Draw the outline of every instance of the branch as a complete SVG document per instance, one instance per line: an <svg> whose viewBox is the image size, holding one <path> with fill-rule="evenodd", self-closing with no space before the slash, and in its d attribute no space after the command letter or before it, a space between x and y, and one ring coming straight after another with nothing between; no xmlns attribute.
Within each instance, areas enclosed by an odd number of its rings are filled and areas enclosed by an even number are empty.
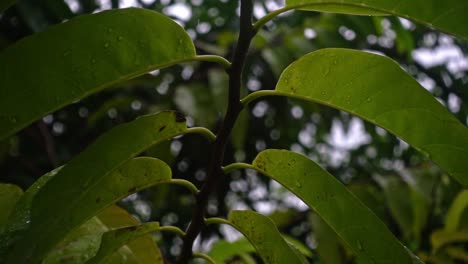
<svg viewBox="0 0 468 264"><path fill-rule="evenodd" d="M207 202L210 195L215 191L218 180L223 173L222 167L226 145L235 122L242 108L240 101L240 92L242 80L242 74L244 67L246 58L251 41L255 33L252 23L253 11L253 0L241 0L240 27L239 37L232 61L231 67L227 70L229 77L229 94L227 111L216 138L208 169L207 178L196 198L196 205L193 212L191 221L187 229L186 234L183 239L183 245L181 254L177 262L183 264L187 263L193 254L192 249L194 241L204 226L204 219Z"/></svg>

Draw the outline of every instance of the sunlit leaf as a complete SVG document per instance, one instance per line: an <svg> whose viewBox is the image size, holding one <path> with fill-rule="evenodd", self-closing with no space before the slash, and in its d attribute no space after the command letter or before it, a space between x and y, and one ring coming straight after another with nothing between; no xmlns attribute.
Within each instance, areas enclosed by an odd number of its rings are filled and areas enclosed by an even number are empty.
<svg viewBox="0 0 468 264"><path fill-rule="evenodd" d="M301 9L307 10L362 15L375 15L390 14L406 18L435 28L455 35L468 40L468 29L466 26L468 23L468 18L465 11L468 9L468 1L464 0L449 0L445 1L433 0L413 0L409 1L401 0L396 1L392 0L343 0L339 1L327 0L286 0L287 6L306 4Z"/></svg>
<svg viewBox="0 0 468 264"><path fill-rule="evenodd" d="M23 39L0 53L0 128L0 139L12 134L42 116L118 82L130 79L150 71L191 59L195 56L194 46L190 38L177 23L158 13L148 10L133 8L107 11L101 13L81 16L59 25L51 27L46 31Z"/></svg>
<svg viewBox="0 0 468 264"><path fill-rule="evenodd" d="M322 169L315 163L304 156L293 152L282 150L267 150L260 153L253 162L253 167L281 184L301 199L321 217L355 253L362 263L412 263L412 257L406 249L393 235L377 216L366 207L334 177Z"/></svg>
<svg viewBox="0 0 468 264"><path fill-rule="evenodd" d="M10 263L20 263L25 260L31 259L38 260L42 259L46 253L70 232L107 207L128 195L158 183L170 182L171 176L171 170L165 163L159 160L150 158L137 158L129 161L116 170L104 170L106 160L101 156L101 163L90 167L86 161L91 162L85 151L83 155L79 156L68 164L44 186L40 189L33 200L28 231L14 247L8 259ZM42 243L36 243L38 238ZM75 163L76 159L82 161ZM49 209L54 207L55 211ZM112 160L107 160L110 164Z"/></svg>
<svg viewBox="0 0 468 264"><path fill-rule="evenodd" d="M462 124L427 91L415 80L406 73L393 61L385 57L365 52L343 49L323 49L304 56L289 66L282 75L277 86L276 91L280 94L291 96L330 106L359 116L389 131L404 140L431 159L465 186L468 186L468 178L466 174L468 167L466 160L468 156L468 129Z"/></svg>
<svg viewBox="0 0 468 264"><path fill-rule="evenodd" d="M0 182L0 233L1 233L4 226L8 220L8 219L10 215L13 211L17 202L20 198L22 196L23 192L18 186L11 184L1 184Z"/></svg>
<svg viewBox="0 0 468 264"><path fill-rule="evenodd" d="M104 232L114 229L119 228L138 225L140 223L127 212L117 206L110 206L103 211L69 234L44 260L41 264L67 263L68 264L80 264L84 263L96 254L101 244L101 237ZM150 235L142 236L127 244L125 248L120 249L108 258L112 258L117 263L124 261L127 263L162 263L162 256Z"/></svg>
<svg viewBox="0 0 468 264"><path fill-rule="evenodd" d="M232 211L229 216L229 222L249 240L265 263L275 264L286 263L308 263L305 258L296 250L292 249L290 244L283 239L277 228L271 220L267 217L252 211Z"/></svg>

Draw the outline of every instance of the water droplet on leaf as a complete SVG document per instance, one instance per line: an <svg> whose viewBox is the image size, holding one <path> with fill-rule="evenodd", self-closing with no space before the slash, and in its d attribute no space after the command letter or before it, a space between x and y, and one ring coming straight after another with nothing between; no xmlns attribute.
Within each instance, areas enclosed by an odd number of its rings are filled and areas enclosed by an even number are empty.
<svg viewBox="0 0 468 264"><path fill-rule="evenodd" d="M295 184L295 185L297 188L301 188L302 187L302 183L300 181L296 181Z"/></svg>

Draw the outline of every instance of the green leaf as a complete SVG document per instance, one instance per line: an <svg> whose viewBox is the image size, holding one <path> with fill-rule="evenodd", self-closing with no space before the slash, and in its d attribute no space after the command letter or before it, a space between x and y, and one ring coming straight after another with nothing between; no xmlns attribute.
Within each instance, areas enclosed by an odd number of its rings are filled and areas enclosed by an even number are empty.
<svg viewBox="0 0 468 264"><path fill-rule="evenodd" d="M107 11L101 13L81 16L59 25L51 27L47 31L33 35L22 40L0 53L0 128L0 139L8 136L48 113L119 82L130 79L150 71L172 65L195 57L195 50L190 38L177 23L158 13L148 10L131 8Z"/></svg>
<svg viewBox="0 0 468 264"><path fill-rule="evenodd" d="M31 218L31 212L32 202L34 198L37 193L57 172L64 167L59 167L47 173L39 178L34 184L29 187L26 191L20 198L16 204L15 209L9 217L4 229L0 236L0 263L4 263L6 261L4 259L11 248L11 246L24 236L24 234L29 227Z"/></svg>
<svg viewBox="0 0 468 264"><path fill-rule="evenodd" d="M339 1L327 0L286 0L287 6L302 5L301 9L306 10L339 13L365 15L375 15L390 14L406 18L420 23L455 35L468 40L468 29L466 26L468 23L468 18L465 11L468 9L468 1L464 0L449 0L445 1L433 0L413 0L409 1L401 0L397 1L391 0L343 0Z"/></svg>
<svg viewBox="0 0 468 264"><path fill-rule="evenodd" d="M415 171L413 172L408 172L406 176L407 181L403 181L399 177L390 175L384 176L376 176L375 178L382 188L391 214L399 226L403 234L404 239L419 242L421 233L425 226L430 213L431 202L430 197L433 189L425 190L429 182L429 188L434 179L430 175L426 174L416 175L419 174Z"/></svg>
<svg viewBox="0 0 468 264"><path fill-rule="evenodd" d="M120 248L133 240L151 232L157 231L160 226L158 222L153 222L139 225L126 227L117 229L104 233L101 240L101 244L99 250L95 256L86 263L91 264L105 263L110 256Z"/></svg>
<svg viewBox="0 0 468 264"><path fill-rule="evenodd" d="M88 151L103 142L98 140L95 144L69 163L52 178L46 185L41 188L34 198L31 213L30 227L20 241L16 243L8 259L12 263L21 263L28 260L40 261L46 253L69 233L105 208L128 195L159 183L168 183L171 179L171 170L165 163L159 160L150 158L137 158L129 161L115 171L111 169L106 170L106 160L103 155L99 160ZM109 166L116 160L107 160ZM51 212L48 208L56 209ZM35 243L39 239L42 243ZM115 150L114 154L119 151ZM106 149L110 152L114 151Z"/></svg>
<svg viewBox="0 0 468 264"><path fill-rule="evenodd" d="M283 73L276 88L279 94L295 97L330 106L356 115L391 132L411 145L431 159L466 187L468 186L468 178L466 174L468 167L466 160L468 153L468 129L462 124L427 91L415 80L402 70L400 66L389 58L365 52L343 49L323 49L306 55L290 65Z"/></svg>
<svg viewBox="0 0 468 264"><path fill-rule="evenodd" d="M432 252L436 252L446 245L453 243L457 243L468 242L468 230L453 231L441 230L435 230L431 235Z"/></svg>
<svg viewBox="0 0 468 264"><path fill-rule="evenodd" d="M267 217L252 211L232 211L229 216L230 223L248 239L256 249L258 253L265 263L277 264L288 263L308 263L305 258L296 250L291 248L292 246L284 240L272 220Z"/></svg>
<svg viewBox="0 0 468 264"><path fill-rule="evenodd" d="M318 255L321 263L330 264L337 264L346 263L344 252L340 238L336 234L317 214L311 214L310 217L312 225L313 230L313 234L317 244L316 250Z"/></svg>
<svg viewBox="0 0 468 264"><path fill-rule="evenodd" d="M402 232L404 239L409 240L411 237L413 229L414 216L413 215L413 205L411 201L412 192L408 185L396 176L386 176L378 178L378 181L381 185L384 192L389 209L391 214L399 226Z"/></svg>
<svg viewBox="0 0 468 264"><path fill-rule="evenodd" d="M364 205L335 178L315 163L304 156L293 152L282 150L267 150L260 153L253 162L253 168L277 181L301 199L321 217L355 253L363 263L412 263L412 257L406 249L393 235L377 216Z"/></svg>
<svg viewBox="0 0 468 264"><path fill-rule="evenodd" d="M445 221L445 230L448 232L454 232L462 228L468 228L468 223L467 225L468 217L468 190L462 190L457 196L452 203L452 204L447 213Z"/></svg>
<svg viewBox="0 0 468 264"><path fill-rule="evenodd" d="M15 0L0 0L0 13L1 13L7 9L17 1Z"/></svg>
<svg viewBox="0 0 468 264"><path fill-rule="evenodd" d="M123 209L114 205L105 209L98 215L92 218L69 234L44 260L41 264L53 264L57 263L78 264L84 263L97 253L101 244L101 235L105 232L113 229L137 225L140 223ZM115 263L122 263L122 261L127 261L124 263L162 263L162 256L151 237L150 235L142 236L127 244L125 248L121 248L111 256Z"/></svg>
<svg viewBox="0 0 468 264"><path fill-rule="evenodd" d="M11 184L6 184L0 183L0 234L2 231L4 226L8 220L9 216L13 211L17 202L23 194L23 191L18 186Z"/></svg>
<svg viewBox="0 0 468 264"><path fill-rule="evenodd" d="M294 237L283 234L282 235L283 239L288 243L293 246L296 250L300 252L301 255L308 257L312 257L313 255L312 251L302 242L295 238Z"/></svg>
<svg viewBox="0 0 468 264"><path fill-rule="evenodd" d="M162 256L151 235L146 235L140 237L133 241L132 241L126 245L130 249L130 253L137 260L136 263L154 263L156 264L163 263ZM137 220L126 211L116 206L112 206L107 208L103 211L97 215L97 216L101 222L111 229L118 228L131 225L135 225L139 223ZM128 259L128 252L122 248L113 254L121 258Z"/></svg>
<svg viewBox="0 0 468 264"><path fill-rule="evenodd" d="M255 248L252 245L247 239L242 238L234 242L230 242L223 240L218 241L213 244L213 246L208 255L217 263L224 263L230 258L236 255L255 252Z"/></svg>

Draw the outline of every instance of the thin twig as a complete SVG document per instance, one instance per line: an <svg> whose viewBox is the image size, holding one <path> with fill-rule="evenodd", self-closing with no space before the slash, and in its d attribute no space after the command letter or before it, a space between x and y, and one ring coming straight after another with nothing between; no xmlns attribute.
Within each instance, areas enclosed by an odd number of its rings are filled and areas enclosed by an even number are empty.
<svg viewBox="0 0 468 264"><path fill-rule="evenodd" d="M241 0L240 28L239 37L232 61L231 67L227 70L229 77L229 94L227 111L216 138L208 169L207 178L196 198L196 205L193 212L191 221L187 229L186 234L183 239L183 245L181 255L179 256L178 263L183 264L187 263L192 256L192 249L194 241L204 226L204 219L207 202L210 195L215 191L218 180L223 173L222 167L226 145L235 122L242 108L240 101L240 90L243 79L242 74L248 50L252 39L255 33L252 23L253 11L253 0Z"/></svg>

